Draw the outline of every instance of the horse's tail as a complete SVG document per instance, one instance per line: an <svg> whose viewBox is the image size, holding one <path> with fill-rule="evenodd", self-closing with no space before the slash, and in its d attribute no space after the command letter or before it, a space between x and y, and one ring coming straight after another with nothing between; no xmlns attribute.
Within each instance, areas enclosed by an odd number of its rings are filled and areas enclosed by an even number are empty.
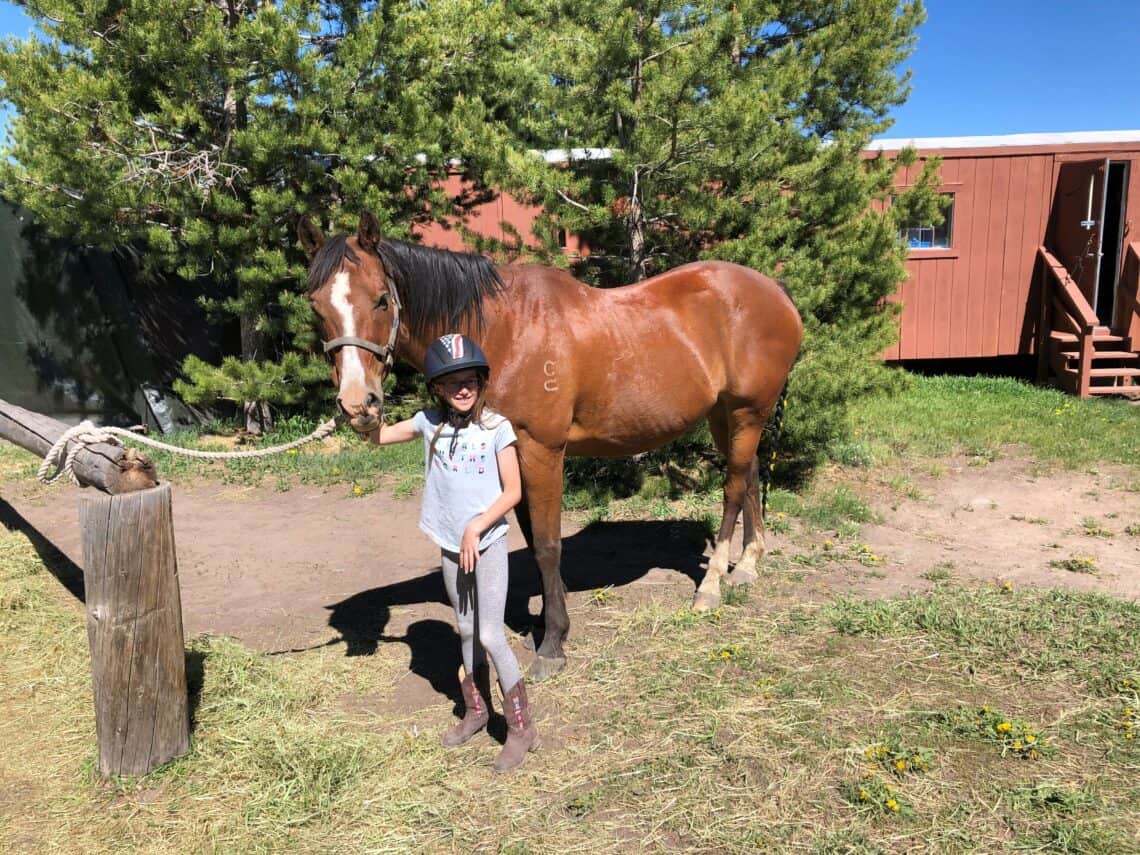
<svg viewBox="0 0 1140 855"><path fill-rule="evenodd" d="M786 380L775 406L764 428L758 453L760 466L760 477L762 493L761 500L761 517L766 517L768 506L768 494L774 470L785 407L785 401L788 389L788 381Z"/></svg>

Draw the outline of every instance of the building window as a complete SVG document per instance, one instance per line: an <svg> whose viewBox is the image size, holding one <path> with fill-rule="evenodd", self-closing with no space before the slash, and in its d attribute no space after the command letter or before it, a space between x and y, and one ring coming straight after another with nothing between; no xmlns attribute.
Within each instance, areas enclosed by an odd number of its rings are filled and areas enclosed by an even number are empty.
<svg viewBox="0 0 1140 855"><path fill-rule="evenodd" d="M944 249L952 247L952 233L954 206L953 194L945 194L950 197L950 202L944 210L944 220L942 224L938 225L916 223L908 225L900 229L900 238L911 250L924 249Z"/></svg>

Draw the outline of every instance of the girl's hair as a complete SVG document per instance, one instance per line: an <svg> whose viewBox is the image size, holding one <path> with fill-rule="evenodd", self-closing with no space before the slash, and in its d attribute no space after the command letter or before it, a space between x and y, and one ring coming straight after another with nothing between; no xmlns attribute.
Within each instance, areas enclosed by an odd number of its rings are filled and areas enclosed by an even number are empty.
<svg viewBox="0 0 1140 855"><path fill-rule="evenodd" d="M482 368L475 368L478 385L478 391L474 405L466 414L460 414L452 409L444 396L437 392L436 385L444 381L448 375L442 375L428 384L429 395L440 413L442 418L431 439L427 459L433 460L437 442L445 425L451 425L453 429L453 446L459 429L473 423L482 427L486 393L489 377L487 370Z"/></svg>

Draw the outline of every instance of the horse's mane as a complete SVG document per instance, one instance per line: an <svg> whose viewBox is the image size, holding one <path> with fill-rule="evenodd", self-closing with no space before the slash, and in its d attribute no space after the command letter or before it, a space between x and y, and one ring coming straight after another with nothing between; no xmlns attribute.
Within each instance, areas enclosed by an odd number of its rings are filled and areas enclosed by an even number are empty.
<svg viewBox="0 0 1140 855"><path fill-rule="evenodd" d="M482 330L484 322L483 305L485 298L497 296L505 286L493 263L481 255L436 249L396 240L383 239L377 248L381 263L394 283L411 333L424 338L440 331L455 330L464 320L473 319L477 329ZM358 256L347 244L347 234L329 236L313 258L308 275L309 292L313 291L340 269L345 260L358 263Z"/></svg>

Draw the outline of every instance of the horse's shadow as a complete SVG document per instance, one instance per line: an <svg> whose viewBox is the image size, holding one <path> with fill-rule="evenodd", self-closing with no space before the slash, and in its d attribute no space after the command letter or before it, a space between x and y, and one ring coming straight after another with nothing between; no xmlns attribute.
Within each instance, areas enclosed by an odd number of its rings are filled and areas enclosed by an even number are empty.
<svg viewBox="0 0 1140 855"><path fill-rule="evenodd" d="M360 592L330 606L328 624L340 634L348 656L373 655L381 643L407 643L411 654L410 670L428 681L433 689L459 703L461 699L454 679L460 662L458 634L450 624L431 618L410 623L404 635L387 635L392 606L449 604L438 568L418 577ZM562 561L564 582L568 591L587 591L602 587L625 585L642 577L655 567L669 567L698 583L703 574L700 560L709 535L704 525L693 521L633 521L596 523L563 540ZM542 592L536 565L527 549L518 549L510 554L510 579L505 621L509 628L521 634L535 632L535 643L541 643L540 630L529 610L529 598Z"/></svg>

